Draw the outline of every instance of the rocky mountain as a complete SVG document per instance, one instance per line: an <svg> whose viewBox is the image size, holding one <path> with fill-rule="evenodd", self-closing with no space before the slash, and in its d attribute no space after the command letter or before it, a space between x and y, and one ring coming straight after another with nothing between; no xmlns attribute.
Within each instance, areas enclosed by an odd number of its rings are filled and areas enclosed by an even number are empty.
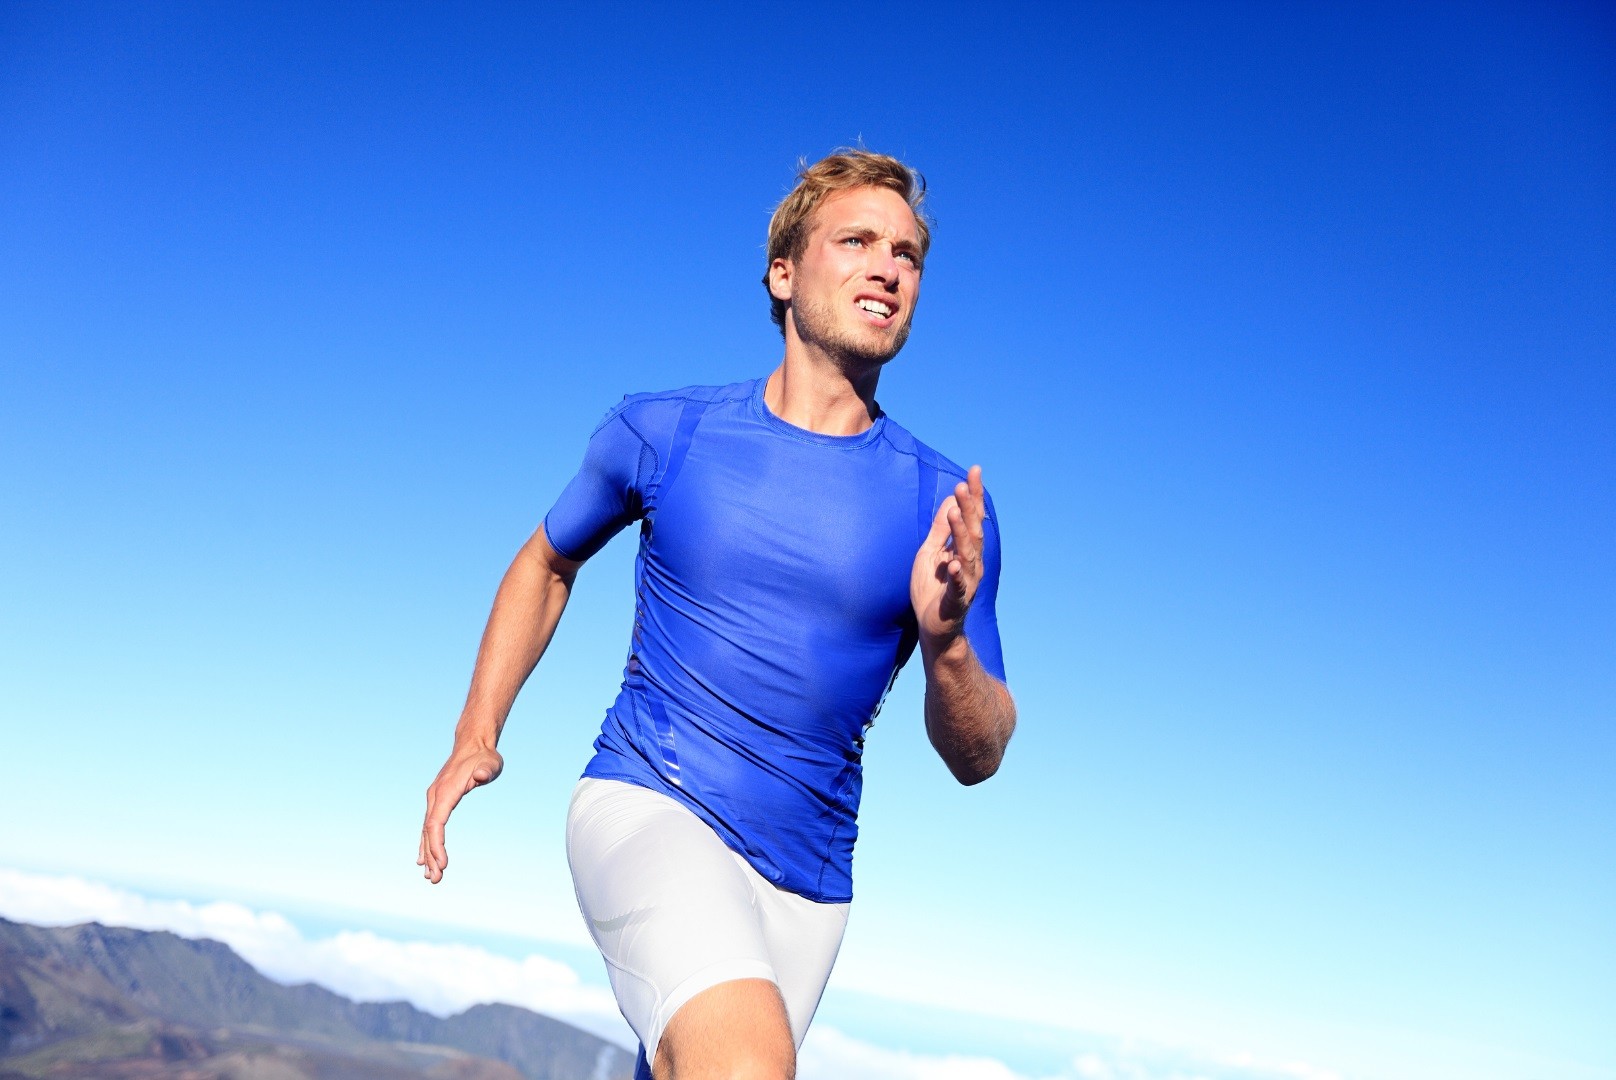
<svg viewBox="0 0 1616 1080"><path fill-rule="evenodd" d="M63 928L41 928L0 919L0 1080L91 1077L119 1080L532 1080L626 1080L633 1075L632 1054L569 1025L512 1005L480 1005L448 1018L435 1017L404 1002L357 1003L313 984L287 986L267 979L222 943L92 924Z"/></svg>

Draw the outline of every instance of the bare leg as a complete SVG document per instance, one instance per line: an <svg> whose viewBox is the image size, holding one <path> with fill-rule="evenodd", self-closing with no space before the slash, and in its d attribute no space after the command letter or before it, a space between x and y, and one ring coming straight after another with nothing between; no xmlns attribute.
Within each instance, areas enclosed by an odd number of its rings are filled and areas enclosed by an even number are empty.
<svg viewBox="0 0 1616 1080"><path fill-rule="evenodd" d="M656 1080L793 1080L795 1073L795 1046L784 1005L776 985L764 979L740 979L720 983L696 995L678 1010L663 1033L652 1070Z"/></svg>

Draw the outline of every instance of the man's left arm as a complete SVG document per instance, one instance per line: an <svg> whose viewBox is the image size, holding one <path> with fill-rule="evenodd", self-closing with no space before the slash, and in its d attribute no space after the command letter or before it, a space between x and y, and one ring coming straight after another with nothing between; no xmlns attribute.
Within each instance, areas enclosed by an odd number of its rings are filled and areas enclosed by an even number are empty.
<svg viewBox="0 0 1616 1080"><path fill-rule="evenodd" d="M981 782L996 773L1016 723L1016 706L1005 684L984 668L965 632L966 617L984 579L986 498L979 467L974 467L940 508L913 564L910 593L919 628L919 643L926 676L925 717L929 739L957 780L968 785Z"/></svg>

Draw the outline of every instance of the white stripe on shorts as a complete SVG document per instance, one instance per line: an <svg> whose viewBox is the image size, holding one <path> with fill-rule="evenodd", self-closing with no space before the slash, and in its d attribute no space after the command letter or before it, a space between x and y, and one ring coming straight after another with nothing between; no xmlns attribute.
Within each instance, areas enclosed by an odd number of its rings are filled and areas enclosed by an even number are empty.
<svg viewBox="0 0 1616 1080"><path fill-rule="evenodd" d="M567 820L567 852L580 909L603 957L620 1010L643 1044L648 1061L653 1061L663 1031L680 1006L705 989L732 979L761 978L775 983L783 997L795 1042L800 1046L829 976L845 929L849 904L820 904L770 884L690 811L666 795L628 783L584 777L575 788Z"/></svg>

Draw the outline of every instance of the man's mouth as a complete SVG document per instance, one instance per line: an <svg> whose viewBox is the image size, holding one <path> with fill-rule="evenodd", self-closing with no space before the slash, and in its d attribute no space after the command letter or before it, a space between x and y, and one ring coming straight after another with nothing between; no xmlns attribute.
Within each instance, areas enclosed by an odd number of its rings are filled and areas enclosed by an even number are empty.
<svg viewBox="0 0 1616 1080"><path fill-rule="evenodd" d="M891 306L881 301L868 298L861 298L856 302L859 307L878 316L883 319L890 317L892 310Z"/></svg>

